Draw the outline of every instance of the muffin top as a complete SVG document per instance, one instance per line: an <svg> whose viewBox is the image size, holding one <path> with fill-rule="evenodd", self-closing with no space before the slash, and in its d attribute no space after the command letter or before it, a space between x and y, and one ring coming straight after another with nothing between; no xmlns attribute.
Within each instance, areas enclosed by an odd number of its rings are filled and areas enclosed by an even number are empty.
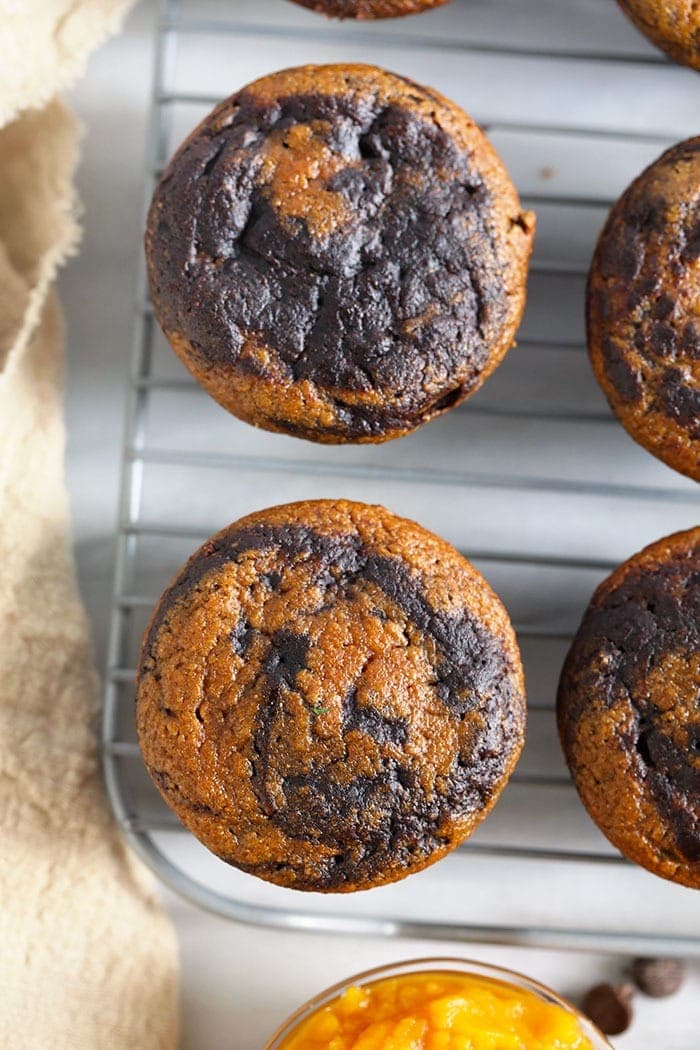
<svg viewBox="0 0 700 1050"><path fill-rule="evenodd" d="M700 136L673 146L635 180L612 209L597 246L589 278L588 313L588 340L593 369L616 414L633 437L667 464L700 481Z"/></svg>
<svg viewBox="0 0 700 1050"><path fill-rule="evenodd" d="M639 29L655 44L678 62L700 70L700 8L696 0L618 0L619 4Z"/></svg>
<svg viewBox="0 0 700 1050"><path fill-rule="evenodd" d="M563 747L579 791L591 815L611 841L631 859L664 877L700 889L700 526L656 542L620 566L595 592L565 663L558 696L558 718Z"/></svg>
<svg viewBox="0 0 700 1050"><path fill-rule="evenodd" d="M260 79L221 104L199 125L173 158L156 190L149 215L146 241L151 289L156 314L171 344L212 395L236 415L267 428L327 442L378 441L405 433L471 394L495 367L511 344L524 304L524 282L532 238L532 215L523 212L505 169L480 129L452 102L405 79L370 66L340 65L290 69Z"/></svg>
<svg viewBox="0 0 700 1050"><path fill-rule="evenodd" d="M188 562L159 603L144 639L138 682L137 723L143 757L162 795L190 830L223 860L270 881L303 890L348 891L397 880L439 858L469 834L493 805L521 750L525 715L522 670L513 631L501 603L475 569L445 541L379 507L341 501L310 501L278 507L248 516L213 537Z"/></svg>
<svg viewBox="0 0 700 1050"><path fill-rule="evenodd" d="M377 19L404 16L419 13L446 4L450 0L294 0L297 4L327 15L340 18L367 19Z"/></svg>

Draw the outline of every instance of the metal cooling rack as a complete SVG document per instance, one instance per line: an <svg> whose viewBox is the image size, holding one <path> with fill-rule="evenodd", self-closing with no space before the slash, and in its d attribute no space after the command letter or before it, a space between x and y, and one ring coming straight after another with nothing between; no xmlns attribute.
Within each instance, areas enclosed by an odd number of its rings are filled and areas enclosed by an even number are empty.
<svg viewBox="0 0 700 1050"><path fill-rule="evenodd" d="M170 887L204 908L241 921L295 929L377 933L644 953L700 954L700 918L693 892L658 880L624 861L594 828L577 799L557 745L552 703L561 659L594 585L618 562L647 542L698 520L698 489L634 446L611 416L587 366L581 315L587 262L606 210L631 178L666 146L692 133L699 99L697 76L669 64L643 41L607 0L545 0L460 0L423 16L374 25L334 25L283 0L162 2L155 31L155 66L146 196L175 145L215 102L262 72L307 61L367 61L390 67L443 90L482 122L510 169L526 204L538 211L539 229L526 316L517 348L474 399L413 436L381 447L324 448L253 430L222 412L186 375L158 332L149 306L143 260L140 264L131 384L128 401L119 528L102 740L106 784L116 817L135 850ZM384 503L444 535L468 554L502 595L518 629L528 680L530 727L524 756L496 810L466 845L438 865L397 885L346 898L294 894L243 875L213 858L177 823L150 784L139 756L133 721L133 680L140 636L159 592L196 545L215 529L258 506L294 499L340 495Z"/></svg>

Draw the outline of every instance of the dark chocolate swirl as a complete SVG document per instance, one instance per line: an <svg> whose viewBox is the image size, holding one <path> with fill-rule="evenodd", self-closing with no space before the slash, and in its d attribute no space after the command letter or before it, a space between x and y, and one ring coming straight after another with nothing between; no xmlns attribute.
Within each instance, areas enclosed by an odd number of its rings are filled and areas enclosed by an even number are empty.
<svg viewBox="0 0 700 1050"><path fill-rule="evenodd" d="M697 316L700 292L700 136L673 146L635 180L612 209L598 244L591 268L588 301L588 339L593 368L615 412L633 437L670 466L700 481L700 323Z"/></svg>
<svg viewBox="0 0 700 1050"><path fill-rule="evenodd" d="M700 887L700 528L658 542L623 565L595 593L565 663L559 691L559 722L565 754L585 803L605 834L625 853L652 870L680 882Z"/></svg>
<svg viewBox="0 0 700 1050"><path fill-rule="evenodd" d="M138 723L145 759L163 795L190 828L223 859L259 876L301 889L348 890L398 878L436 859L468 834L493 804L515 761L522 742L524 708L518 656L505 614L474 570L443 542L378 508L330 503L292 505L289 521L259 515L221 533L197 552L160 602L144 642L139 681ZM447 567L430 568L438 581L451 569L453 578L437 584L402 557L402 544L415 555L416 532L426 539L426 558L444 557ZM493 602L493 623L453 596L465 590ZM372 515L396 531L390 554L384 537L374 541ZM312 516L326 506L332 528L319 528Z"/></svg>
<svg viewBox="0 0 700 1050"><path fill-rule="evenodd" d="M155 193L148 221L147 248L152 298L160 324L187 365L215 398L237 415L264 427L323 441L381 440L413 428L473 393L510 345L524 302L524 274L531 241L531 217L521 215L517 197L481 132L450 103L403 79L366 66L336 66L287 71L254 83L220 105L193 133L170 164Z"/></svg>

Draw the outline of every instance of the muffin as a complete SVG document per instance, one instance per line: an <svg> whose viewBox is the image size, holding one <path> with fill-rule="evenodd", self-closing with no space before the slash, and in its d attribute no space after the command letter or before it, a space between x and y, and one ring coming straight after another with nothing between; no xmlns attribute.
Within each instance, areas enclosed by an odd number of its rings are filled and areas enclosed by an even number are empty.
<svg viewBox="0 0 700 1050"><path fill-rule="evenodd" d="M700 8L696 0L618 0L619 5L641 32L645 34L653 43L676 61L700 71Z"/></svg>
<svg viewBox="0 0 700 1050"><path fill-rule="evenodd" d="M525 720L523 675L516 640L503 605L475 569L445 541L380 507L331 500L294 503L251 514L220 532L194 554L160 600L144 638L137 685L137 726L143 758L163 798L193 834L225 862L276 884L308 891L347 892L396 881L438 860L468 836L494 805L522 750Z"/></svg>
<svg viewBox="0 0 700 1050"><path fill-rule="evenodd" d="M558 723L565 755L584 806L606 836L627 857L660 876L691 887L700 888L700 526L656 542L617 568L596 590L566 660L558 692Z"/></svg>
<svg viewBox="0 0 700 1050"><path fill-rule="evenodd" d="M633 438L668 465L694 479L700 481L700 136L673 146L635 180L612 209L598 242L589 276L587 303L588 346L594 372L616 415Z"/></svg>
<svg viewBox="0 0 700 1050"><path fill-rule="evenodd" d="M527 264L533 236L533 216L523 212L504 167L476 124L450 101L399 76L362 64L289 69L258 80L218 106L194 131L172 160L155 192L148 220L146 247L153 305L164 333L187 367L216 400L243 420L268 429L323 442L378 442L407 433L474 393L510 347L523 310Z"/></svg>
<svg viewBox="0 0 700 1050"><path fill-rule="evenodd" d="M397 17L420 13L443 5L450 0L293 0L298 4L320 13L333 17L367 20Z"/></svg>

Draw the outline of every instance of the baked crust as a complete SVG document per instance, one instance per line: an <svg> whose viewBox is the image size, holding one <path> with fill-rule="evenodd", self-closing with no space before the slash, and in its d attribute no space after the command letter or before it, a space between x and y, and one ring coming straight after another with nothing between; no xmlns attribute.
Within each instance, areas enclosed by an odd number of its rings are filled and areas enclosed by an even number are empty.
<svg viewBox="0 0 700 1050"><path fill-rule="evenodd" d="M163 798L195 836L223 860L268 881L301 890L348 892L395 881L436 861L466 838L494 805L522 750L525 722L524 682L516 639L503 605L475 569L444 540L378 506L328 500L296 503L252 514L217 534L194 555L162 597L144 638L137 685L137 726L143 758Z"/></svg>
<svg viewBox="0 0 700 1050"><path fill-rule="evenodd" d="M653 43L676 61L700 71L700 4L695 0L617 0L621 7L633 22Z"/></svg>
<svg viewBox="0 0 700 1050"><path fill-rule="evenodd" d="M418 14L443 5L450 0L293 0L293 2L322 14L332 17L362 20L384 19Z"/></svg>
<svg viewBox="0 0 700 1050"><path fill-rule="evenodd" d="M700 531L698 527L659 540L625 562L596 590L565 662L558 694L558 720L563 749L580 795L591 817L615 846L629 858L658 875L700 889Z"/></svg>
<svg viewBox="0 0 700 1050"><path fill-rule="evenodd" d="M635 180L612 209L599 240L590 270L587 300L588 347L594 372L616 415L633 438L669 466L700 481L700 136L673 146Z"/></svg>
<svg viewBox="0 0 700 1050"><path fill-rule="evenodd" d="M495 368L511 345L522 314L534 221L522 208L505 169L480 129L454 103L405 79L368 65L336 65L286 70L258 80L218 106L179 149L156 188L148 220L145 248L155 314L175 351L206 390L228 410L251 424L324 443L379 442L405 434L471 395Z"/></svg>

